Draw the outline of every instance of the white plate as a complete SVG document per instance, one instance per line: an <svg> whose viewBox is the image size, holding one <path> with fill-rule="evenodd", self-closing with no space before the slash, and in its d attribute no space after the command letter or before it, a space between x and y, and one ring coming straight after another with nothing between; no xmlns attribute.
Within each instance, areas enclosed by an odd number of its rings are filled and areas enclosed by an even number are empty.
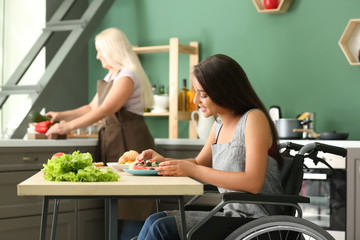
<svg viewBox="0 0 360 240"><path fill-rule="evenodd" d="M108 162L107 165L108 166L112 169L114 170L121 171L121 170L129 167L129 164L125 163L126 164L120 164L117 162Z"/></svg>
<svg viewBox="0 0 360 240"><path fill-rule="evenodd" d="M158 175L158 171L154 170L139 170L127 169L122 170L124 171L134 175L143 176L161 176L159 175Z"/></svg>

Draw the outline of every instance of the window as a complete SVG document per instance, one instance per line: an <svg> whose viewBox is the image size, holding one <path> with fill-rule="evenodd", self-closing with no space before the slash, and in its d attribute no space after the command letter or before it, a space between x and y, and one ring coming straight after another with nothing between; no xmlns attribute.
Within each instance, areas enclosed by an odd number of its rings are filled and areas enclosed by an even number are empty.
<svg viewBox="0 0 360 240"><path fill-rule="evenodd" d="M0 86L4 86L39 36L41 34L46 22L46 0L0 0ZM0 110L0 130L1 138L6 139L8 134L16 129L32 105L32 99L31 95L25 94L11 95ZM19 85L32 85L37 83L40 79L45 70L45 48L38 55L18 84Z"/></svg>

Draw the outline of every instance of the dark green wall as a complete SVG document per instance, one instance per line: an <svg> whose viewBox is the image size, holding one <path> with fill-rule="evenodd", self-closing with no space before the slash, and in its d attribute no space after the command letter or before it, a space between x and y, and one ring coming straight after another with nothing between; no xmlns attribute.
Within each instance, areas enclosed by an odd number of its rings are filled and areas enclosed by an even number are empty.
<svg viewBox="0 0 360 240"><path fill-rule="evenodd" d="M163 0L117 0L98 28L98 32L109 27L118 27L125 32L133 45L146 46L168 44L169 37L179 37L181 42L198 41L200 45L200 59L219 53L227 54L235 59L242 65L254 87L267 107L274 105L281 105L283 117L292 118L305 111L314 112L316 117L315 130L321 132L333 130L350 133L349 139L360 139L359 123L360 119L360 67L349 64L338 44L340 38L349 20L353 18L360 18L360 0L328 0L308 1L294 0L288 12L284 14L271 14L258 13L251 0L190 0L175 1ZM156 84L168 82L168 55L164 53L140 56L144 66L152 82ZM105 73L95 56L94 41L91 38L89 51L90 77L90 97L96 92L96 80L102 78ZM154 137L167 137L168 130L167 120L163 118L147 119ZM187 56L181 56L182 69L179 78L188 77ZM180 126L181 137L186 136L186 123Z"/></svg>

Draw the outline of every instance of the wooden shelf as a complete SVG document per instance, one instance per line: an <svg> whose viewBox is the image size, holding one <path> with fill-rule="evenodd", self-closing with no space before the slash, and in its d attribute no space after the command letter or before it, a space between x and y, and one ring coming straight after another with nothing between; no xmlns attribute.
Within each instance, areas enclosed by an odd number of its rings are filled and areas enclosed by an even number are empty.
<svg viewBox="0 0 360 240"><path fill-rule="evenodd" d="M345 56L351 65L360 65L360 60L359 62L358 56L360 48L360 19L350 19L339 41L339 44Z"/></svg>
<svg viewBox="0 0 360 240"><path fill-rule="evenodd" d="M170 50L170 45L164 45L160 46L152 46L142 47L134 46L133 49L137 54L145 54L152 53L165 52L169 52ZM197 48L197 47L187 45L179 44L179 53L188 54L197 54L198 49Z"/></svg>
<svg viewBox="0 0 360 240"><path fill-rule="evenodd" d="M253 0L253 2L258 12L263 13L275 14L279 14L287 12L292 2L292 0L279 0L279 6L275 9L267 9L264 7L263 0Z"/></svg>
<svg viewBox="0 0 360 240"><path fill-rule="evenodd" d="M144 54L164 52L169 52L169 113L144 113L144 116L151 117L156 116L165 117L169 117L169 138L174 139L178 138L178 121L183 121L181 120L189 121L189 138L197 138L197 135L195 127L191 120L191 112L178 112L178 96L179 88L178 90L179 70L179 54L189 54L189 70L190 68L189 83L190 89L192 89L192 79L191 68L199 63L199 47L198 42L190 42L189 45L180 44L178 38L169 38L169 45L153 46L145 46L141 47L137 46L134 46L133 49L137 54Z"/></svg>

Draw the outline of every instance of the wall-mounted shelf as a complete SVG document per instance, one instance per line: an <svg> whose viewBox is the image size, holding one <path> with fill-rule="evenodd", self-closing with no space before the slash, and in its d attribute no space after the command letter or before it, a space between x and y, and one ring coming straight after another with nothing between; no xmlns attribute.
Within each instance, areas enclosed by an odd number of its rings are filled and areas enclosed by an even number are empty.
<svg viewBox="0 0 360 240"><path fill-rule="evenodd" d="M275 14L279 14L287 12L292 2L292 0L279 0L279 6L275 9L267 9L264 7L263 0L253 0L253 2L258 12L263 13Z"/></svg>
<svg viewBox="0 0 360 240"><path fill-rule="evenodd" d="M191 112L186 112L178 111L178 96L179 88L178 90L179 60L179 54L189 54L189 67L190 69L199 62L199 49L198 42L190 42L189 45L179 44L179 38L170 38L169 45L155 46L140 47L136 46L132 47L137 54L143 54L165 52L169 52L169 113L144 113L144 116L153 117L151 116L165 117L169 117L169 138L174 139L178 138L178 121L181 120L189 121L189 138L197 138L197 135L195 127L191 120ZM190 70L189 83L190 89L193 89L192 82L193 77Z"/></svg>
<svg viewBox="0 0 360 240"><path fill-rule="evenodd" d="M360 65L360 60L359 62L358 56L360 48L360 19L350 19L339 41L339 44L345 56L351 65Z"/></svg>

